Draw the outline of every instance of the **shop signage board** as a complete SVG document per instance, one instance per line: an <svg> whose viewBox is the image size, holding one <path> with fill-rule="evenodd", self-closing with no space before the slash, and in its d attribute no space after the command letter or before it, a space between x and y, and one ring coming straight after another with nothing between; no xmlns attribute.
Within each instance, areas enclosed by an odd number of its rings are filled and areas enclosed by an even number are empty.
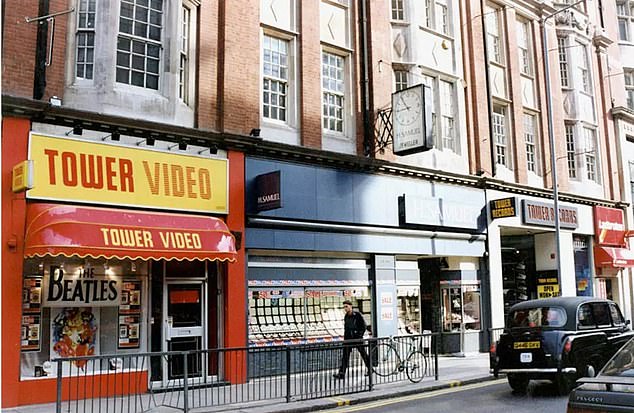
<svg viewBox="0 0 634 413"><path fill-rule="evenodd" d="M426 151L432 149L434 144L432 130L432 108L433 104L431 88L421 84L395 92L392 96L393 153L397 155L404 155Z"/></svg>
<svg viewBox="0 0 634 413"><path fill-rule="evenodd" d="M68 138L46 136L32 133L30 137L29 159L34 162L33 187L27 191L27 198L33 199L56 200L107 205L129 206L211 213L228 213L228 161L224 159L213 159L118 145L90 142Z"/></svg>
<svg viewBox="0 0 634 413"><path fill-rule="evenodd" d="M624 214L622 209L594 206L594 213L595 238L597 245L606 246L611 246L626 247L625 238L626 230L624 220Z"/></svg>
<svg viewBox="0 0 634 413"><path fill-rule="evenodd" d="M280 208L282 207L281 194L281 171L276 171L260 175L255 178L256 209L258 212Z"/></svg>
<svg viewBox="0 0 634 413"><path fill-rule="evenodd" d="M94 274L94 268L88 268L81 270L76 274L70 274L66 272L61 268L57 266L51 266L49 273L45 275L43 285L43 306L48 307L107 307L118 306L121 304L122 286L122 282L121 278L107 275L100 275Z"/></svg>
<svg viewBox="0 0 634 413"><path fill-rule="evenodd" d="M21 162L12 168L12 191L15 193L21 192L26 190L32 188L33 184L33 162L28 160Z"/></svg>
<svg viewBox="0 0 634 413"><path fill-rule="evenodd" d="M561 295L560 290L559 282L556 271L545 271L537 274L537 298L544 298L557 297Z"/></svg>
<svg viewBox="0 0 634 413"><path fill-rule="evenodd" d="M478 204L471 204L467 202L459 202L442 198L426 198L407 195L403 195L399 197L399 215L404 224L442 226L478 230L478 220L481 214L482 206Z"/></svg>
<svg viewBox="0 0 634 413"><path fill-rule="evenodd" d="M544 226L554 227L555 223L554 204L548 203L538 202L530 200L522 200L524 224L530 224ZM574 229L578 228L578 209L575 207L559 206L559 220L560 228Z"/></svg>
<svg viewBox="0 0 634 413"><path fill-rule="evenodd" d="M499 218L513 217L517 216L516 197L509 197L490 201L490 212L492 220Z"/></svg>

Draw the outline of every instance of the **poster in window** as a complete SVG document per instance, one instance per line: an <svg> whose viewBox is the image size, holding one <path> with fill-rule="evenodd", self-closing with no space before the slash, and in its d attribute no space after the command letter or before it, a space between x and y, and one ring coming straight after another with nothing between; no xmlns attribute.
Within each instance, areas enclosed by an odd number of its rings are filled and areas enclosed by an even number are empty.
<svg viewBox="0 0 634 413"><path fill-rule="evenodd" d="M42 279L40 276L25 276L23 280L22 308L24 314L40 314L41 308Z"/></svg>
<svg viewBox="0 0 634 413"><path fill-rule="evenodd" d="M41 314L29 314L22 316L21 337L21 351L40 351L40 342L41 320Z"/></svg>
<svg viewBox="0 0 634 413"><path fill-rule="evenodd" d="M141 292L142 282L139 280L125 280L122 286L121 303L119 306L119 314L139 314L141 311Z"/></svg>
<svg viewBox="0 0 634 413"><path fill-rule="evenodd" d="M128 315L119 315L119 333L118 346L120 349L127 348L139 348L140 344L140 315L128 314Z"/></svg>
<svg viewBox="0 0 634 413"><path fill-rule="evenodd" d="M51 358L91 356L98 354L98 338L99 312L97 308L89 307L74 307L70 308L52 308L51 321ZM80 369L84 369L88 360L76 360L71 364Z"/></svg>

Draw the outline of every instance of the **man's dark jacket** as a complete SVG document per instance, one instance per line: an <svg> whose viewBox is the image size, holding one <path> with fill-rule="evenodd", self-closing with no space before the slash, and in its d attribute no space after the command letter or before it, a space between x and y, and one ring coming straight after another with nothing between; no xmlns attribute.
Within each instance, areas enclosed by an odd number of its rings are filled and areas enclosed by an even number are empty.
<svg viewBox="0 0 634 413"><path fill-rule="evenodd" d="M353 310L351 314L346 314L344 317L344 339L358 339L363 338L366 328L366 324L362 314L357 311Z"/></svg>

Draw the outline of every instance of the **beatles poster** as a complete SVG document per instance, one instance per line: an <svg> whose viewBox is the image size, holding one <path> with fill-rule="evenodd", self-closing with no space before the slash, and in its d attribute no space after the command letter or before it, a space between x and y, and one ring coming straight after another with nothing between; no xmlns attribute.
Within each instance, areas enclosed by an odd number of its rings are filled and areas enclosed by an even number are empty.
<svg viewBox="0 0 634 413"><path fill-rule="evenodd" d="M72 308L51 308L51 359L57 358L89 356L98 354L98 340L99 310L88 307L76 307ZM87 362L86 360L75 360L72 365L80 369L84 369Z"/></svg>

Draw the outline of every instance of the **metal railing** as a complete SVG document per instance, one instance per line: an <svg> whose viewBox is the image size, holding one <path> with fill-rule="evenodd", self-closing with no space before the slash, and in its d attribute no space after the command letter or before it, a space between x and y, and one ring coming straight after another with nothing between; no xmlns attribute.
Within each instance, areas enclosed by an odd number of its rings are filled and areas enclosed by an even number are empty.
<svg viewBox="0 0 634 413"><path fill-rule="evenodd" d="M56 412L145 412L161 407L167 407L186 412L195 409L267 400L292 401L313 399L367 391L371 391L376 385L407 380L417 382L425 378L438 380L437 334L426 334L413 336L346 341L342 342L263 347L251 347L175 352L164 352L108 355L57 359L57 393ZM344 374L339 377L343 356L349 351L349 362ZM369 374L368 364L371 364L373 374ZM360 357L363 350L368 357Z"/></svg>

